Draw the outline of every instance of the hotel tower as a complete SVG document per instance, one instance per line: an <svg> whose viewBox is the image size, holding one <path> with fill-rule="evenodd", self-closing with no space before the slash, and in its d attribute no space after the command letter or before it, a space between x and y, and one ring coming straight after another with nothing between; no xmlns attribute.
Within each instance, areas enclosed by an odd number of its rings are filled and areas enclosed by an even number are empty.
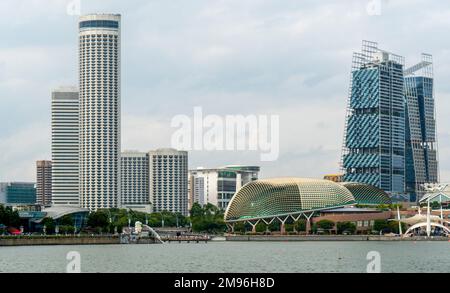
<svg viewBox="0 0 450 293"><path fill-rule="evenodd" d="M79 24L79 93L80 101L79 182L80 206L94 211L101 208L109 208L118 207L120 203L120 118L121 111L120 106L120 46L121 16L116 14L93 14L80 17Z"/></svg>

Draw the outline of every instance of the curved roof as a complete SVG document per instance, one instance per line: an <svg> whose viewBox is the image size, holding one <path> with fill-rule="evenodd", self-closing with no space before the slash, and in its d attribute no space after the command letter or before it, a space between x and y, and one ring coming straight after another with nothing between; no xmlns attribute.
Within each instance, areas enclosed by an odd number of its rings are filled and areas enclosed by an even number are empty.
<svg viewBox="0 0 450 293"><path fill-rule="evenodd" d="M340 184L347 188L352 194L356 200L357 204L366 205L375 205L388 204L386 205L392 204L392 200L386 192L372 185L367 184L363 183L351 182L344 182Z"/></svg>
<svg viewBox="0 0 450 293"><path fill-rule="evenodd" d="M224 218L226 222L268 218L279 216L298 214L304 212L335 208L356 203L350 191L343 186L328 180L297 178L276 178L274 179L269 179L253 181L243 186L232 198L225 212Z"/></svg>
<svg viewBox="0 0 450 293"><path fill-rule="evenodd" d="M78 213L88 213L89 211L88 209L82 208L75 206L52 206L41 210L46 213L46 217L51 217L49 218L57 219L62 217L66 215Z"/></svg>

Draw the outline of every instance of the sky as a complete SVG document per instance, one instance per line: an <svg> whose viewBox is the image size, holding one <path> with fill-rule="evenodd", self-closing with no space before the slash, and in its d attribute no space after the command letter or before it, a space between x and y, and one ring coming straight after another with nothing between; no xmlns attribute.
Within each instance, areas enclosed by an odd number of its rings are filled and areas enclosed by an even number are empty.
<svg viewBox="0 0 450 293"><path fill-rule="evenodd" d="M216 167L232 164L261 165L261 177L321 177L325 174L338 172L341 152L352 57L352 52L360 50L362 40L376 41L382 49L404 56L408 65L419 62L421 52L432 54L434 59L436 104L441 182L450 182L450 120L445 116L450 108L450 37L450 2L438 0L241 0L130 0L1 0L0 5L0 166L0 181L35 181L35 160L51 159L51 90L61 85L77 85L78 68L77 63L77 15L73 15L79 6L81 13L120 13L122 17L122 150L146 151L171 145L171 120L177 115L193 116L194 107L201 107L204 115L279 115L279 156L277 160L262 163L259 151L193 151L189 153L189 167Z"/></svg>

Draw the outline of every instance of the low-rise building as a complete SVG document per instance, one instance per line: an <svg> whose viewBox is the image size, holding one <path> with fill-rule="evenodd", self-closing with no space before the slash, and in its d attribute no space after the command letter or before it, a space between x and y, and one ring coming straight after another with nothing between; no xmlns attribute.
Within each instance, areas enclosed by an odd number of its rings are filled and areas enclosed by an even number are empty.
<svg viewBox="0 0 450 293"><path fill-rule="evenodd" d="M204 205L210 203L224 210L225 210L234 194L243 186L248 183L258 179L258 174L261 168L257 166L226 166L224 167L208 169L204 168L199 168L194 170L190 170L189 174L190 186L190 192L189 197L191 205L195 202Z"/></svg>
<svg viewBox="0 0 450 293"><path fill-rule="evenodd" d="M6 183L1 183L0 189L4 191L0 192L3 194L4 202L8 205L31 205L36 203L36 183L20 182L10 182Z"/></svg>

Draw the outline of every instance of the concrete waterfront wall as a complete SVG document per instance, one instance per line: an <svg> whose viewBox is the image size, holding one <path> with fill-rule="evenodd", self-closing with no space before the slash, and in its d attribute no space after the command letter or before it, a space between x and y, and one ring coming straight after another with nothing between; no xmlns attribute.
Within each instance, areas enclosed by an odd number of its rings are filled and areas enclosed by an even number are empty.
<svg viewBox="0 0 450 293"><path fill-rule="evenodd" d="M422 237L411 237L405 238L388 236L366 235L309 235L305 236L297 235L230 235L225 237L227 241L450 241L450 238L444 237L434 237L430 238Z"/></svg>
<svg viewBox="0 0 450 293"><path fill-rule="evenodd" d="M88 245L111 244L120 244L120 241L118 237L110 236L81 237L66 237L62 236L60 237L6 237L4 238L0 237L0 246L20 246L43 245Z"/></svg>

